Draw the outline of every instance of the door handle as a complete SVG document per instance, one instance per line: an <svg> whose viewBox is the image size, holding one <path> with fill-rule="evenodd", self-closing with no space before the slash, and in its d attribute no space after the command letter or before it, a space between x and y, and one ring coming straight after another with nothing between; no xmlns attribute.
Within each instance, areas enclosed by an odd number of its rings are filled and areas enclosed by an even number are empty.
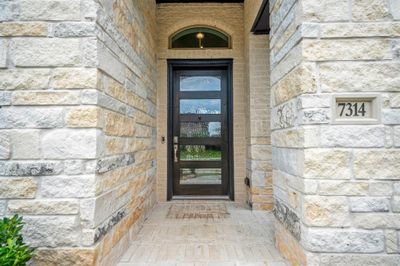
<svg viewBox="0 0 400 266"><path fill-rule="evenodd" d="M174 162L178 162L178 154L179 142L179 138L178 136L174 136L173 140L174 144Z"/></svg>
<svg viewBox="0 0 400 266"><path fill-rule="evenodd" d="M174 162L178 162L178 154L177 156L178 150L178 144L174 144Z"/></svg>

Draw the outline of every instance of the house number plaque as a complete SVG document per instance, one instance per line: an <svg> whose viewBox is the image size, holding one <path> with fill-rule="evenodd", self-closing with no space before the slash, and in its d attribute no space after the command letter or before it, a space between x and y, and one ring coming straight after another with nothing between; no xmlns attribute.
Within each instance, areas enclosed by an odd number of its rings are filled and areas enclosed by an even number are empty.
<svg viewBox="0 0 400 266"><path fill-rule="evenodd" d="M334 95L332 105L332 119L333 123L338 124L372 124L379 123L380 113L380 109L379 104L378 95Z"/></svg>

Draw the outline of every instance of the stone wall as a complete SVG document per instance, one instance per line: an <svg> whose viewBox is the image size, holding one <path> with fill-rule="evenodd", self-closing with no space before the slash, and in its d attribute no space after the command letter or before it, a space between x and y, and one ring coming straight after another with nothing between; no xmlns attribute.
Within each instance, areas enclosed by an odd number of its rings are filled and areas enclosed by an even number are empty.
<svg viewBox="0 0 400 266"><path fill-rule="evenodd" d="M261 0L244 1L244 46L246 73L245 78L246 94L247 98L246 105L246 135L247 149L246 174L250 181L250 188L248 188L248 201L255 210L273 210L272 183L271 151L270 130L270 113L269 58L268 35L255 35L250 31L263 1Z"/></svg>
<svg viewBox="0 0 400 266"><path fill-rule="evenodd" d="M278 249L295 265L397 265L400 259L399 239L400 219L399 209L400 153L397 136L400 115L398 107L400 67L399 55L400 19L399 15L400 1L368 0L319 1L315 0L271 1L271 54L272 114L273 174L276 222L276 237ZM374 125L333 125L331 113L332 97L335 93L352 93L361 96L365 93L378 93L381 97L382 111L381 122Z"/></svg>
<svg viewBox="0 0 400 266"><path fill-rule="evenodd" d="M246 106L245 102L246 96L244 86L244 75L245 67L244 63L243 32L243 4L232 4L210 3L203 4L195 3L191 4L159 4L157 10L158 39L157 60L158 58L157 67L158 78L157 87L157 106L158 110L157 131L157 186L158 200L165 201L167 197L167 144L161 142L162 136L167 137L167 59L233 59L233 117L234 123L233 127L234 143L234 173L235 201L246 202L246 191L244 183L245 173L246 150L245 131L245 110ZM232 39L232 49L168 49L168 45L169 37L174 33L186 27L197 25L206 25L214 27L228 33Z"/></svg>
<svg viewBox="0 0 400 266"><path fill-rule="evenodd" d="M0 131L0 215L22 214L26 223L25 238L29 244L38 248L36 262L40 265L90 265L96 264L112 265L127 246L129 239L155 201L155 94L155 5L152 1L104 0L99 1L87 0L20 0L0 2Z"/></svg>

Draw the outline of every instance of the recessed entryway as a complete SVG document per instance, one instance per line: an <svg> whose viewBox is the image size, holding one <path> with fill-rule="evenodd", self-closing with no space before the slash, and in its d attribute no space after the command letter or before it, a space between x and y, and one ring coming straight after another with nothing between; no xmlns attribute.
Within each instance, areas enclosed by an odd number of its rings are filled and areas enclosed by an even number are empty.
<svg viewBox="0 0 400 266"><path fill-rule="evenodd" d="M232 119L231 68L232 60L169 60L169 95L168 99L169 113L168 159L169 199L175 196L228 196L233 199L232 174L232 130L231 125Z"/></svg>

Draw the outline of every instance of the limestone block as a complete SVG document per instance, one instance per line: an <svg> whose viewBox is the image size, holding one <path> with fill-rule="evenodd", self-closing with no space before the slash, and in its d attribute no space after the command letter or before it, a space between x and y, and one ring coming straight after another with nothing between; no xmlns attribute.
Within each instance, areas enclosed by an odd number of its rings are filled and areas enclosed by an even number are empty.
<svg viewBox="0 0 400 266"><path fill-rule="evenodd" d="M298 95L305 93L309 93L316 92L316 69L314 64L310 63L303 63L297 67L280 80L277 84L272 87L272 105L274 106L280 104L293 98Z"/></svg>
<svg viewBox="0 0 400 266"><path fill-rule="evenodd" d="M118 82L123 83L125 78L124 75L125 71L124 66L109 50L109 49L102 44L99 44L98 48L99 64L99 68L108 74L113 78L118 81Z"/></svg>
<svg viewBox="0 0 400 266"><path fill-rule="evenodd" d="M271 116L271 121L272 127L273 129L284 128L293 127L295 124L297 113L296 105L293 100L289 102L285 103L272 109Z"/></svg>
<svg viewBox="0 0 400 266"><path fill-rule="evenodd" d="M347 125L345 126L331 126L321 127L321 145L329 147L385 147L385 128L381 126L359 126Z"/></svg>
<svg viewBox="0 0 400 266"><path fill-rule="evenodd" d="M393 230L387 230L386 229L385 234L386 252L390 254L398 253L399 252L398 239L397 232Z"/></svg>
<svg viewBox="0 0 400 266"><path fill-rule="evenodd" d="M400 213L400 196L393 196L391 204L392 204L392 211L398 213Z"/></svg>
<svg viewBox="0 0 400 266"><path fill-rule="evenodd" d="M351 177L350 168L350 151L345 150L331 149L305 149L304 152L304 177L309 178L336 179L348 179Z"/></svg>
<svg viewBox="0 0 400 266"><path fill-rule="evenodd" d="M321 89L324 91L338 92L369 91L400 91L400 63L396 61L397 62L387 62L383 63L373 62L358 62L324 63L320 65L321 81Z"/></svg>
<svg viewBox="0 0 400 266"><path fill-rule="evenodd" d="M97 86L97 69L93 68L56 68L53 73L50 84L50 88L61 89L95 89Z"/></svg>
<svg viewBox="0 0 400 266"><path fill-rule="evenodd" d="M64 173L68 175L90 174L94 173L95 171L96 164L96 160L64 160Z"/></svg>
<svg viewBox="0 0 400 266"><path fill-rule="evenodd" d="M66 114L66 126L69 127L84 127L86 128L95 127L99 126L100 120L99 122L100 116L100 109L96 107L90 106L86 107L80 107L69 109Z"/></svg>
<svg viewBox="0 0 400 266"><path fill-rule="evenodd" d="M54 249L42 248L37 251L37 255L34 259L35 265L44 266L52 265L63 266L68 266L75 265L78 261L80 266L91 266L95 265L95 263L97 256L96 250L93 248L89 248L83 249L74 247L76 248L60 248Z"/></svg>
<svg viewBox="0 0 400 266"><path fill-rule="evenodd" d="M387 99L384 95L383 97L385 97L385 101L386 100L390 103L384 107L396 108L400 108L400 94L396 93L391 93L393 94L389 94Z"/></svg>
<svg viewBox="0 0 400 266"><path fill-rule="evenodd" d="M350 226L350 219L347 201L346 197L334 197L312 196L305 196L303 204L303 219L304 223L310 226L326 226L330 227L334 226L341 227L345 227Z"/></svg>
<svg viewBox="0 0 400 266"><path fill-rule="evenodd" d="M20 178L7 178L3 177L1 178L0 179L0 198L34 198L36 194L37 190L37 183L35 179L30 177Z"/></svg>
<svg viewBox="0 0 400 266"><path fill-rule="evenodd" d="M114 98L102 93L100 95L100 93L96 96L98 96L98 105L105 108L106 109L112 110L119 113L126 114L127 108L127 106L123 103L115 99Z"/></svg>
<svg viewBox="0 0 400 266"><path fill-rule="evenodd" d="M41 139L41 144L42 154L44 158L61 159L69 159L67 158L76 159L88 159L96 157L96 149L97 131L94 129L58 129L49 131L42 134Z"/></svg>
<svg viewBox="0 0 400 266"><path fill-rule="evenodd" d="M328 95L308 94L304 94L297 98L297 105L299 109L314 108L325 108L330 107L331 103L331 99Z"/></svg>
<svg viewBox="0 0 400 266"><path fill-rule="evenodd" d="M39 176L56 175L60 174L63 170L63 166L61 162L43 161L44 162L36 161L38 162L15 161L0 161L0 176Z"/></svg>
<svg viewBox="0 0 400 266"><path fill-rule="evenodd" d="M391 182L370 182L369 185L369 195L374 196L391 196L393 192L393 187Z"/></svg>
<svg viewBox="0 0 400 266"><path fill-rule="evenodd" d="M4 36L8 37L15 36L31 36L33 37L46 36L48 32L47 26L48 27L46 22L2 22L0 25L0 36Z"/></svg>
<svg viewBox="0 0 400 266"><path fill-rule="evenodd" d="M13 105L75 105L80 103L80 91L18 91L13 93L12 101Z"/></svg>
<svg viewBox="0 0 400 266"><path fill-rule="evenodd" d="M354 150L354 177L361 179L387 179L400 180L400 152L396 150Z"/></svg>
<svg viewBox="0 0 400 266"><path fill-rule="evenodd" d="M396 0L390 0L390 4L391 12L393 19L398 20L400 20L400 2Z"/></svg>
<svg viewBox="0 0 400 266"><path fill-rule="evenodd" d="M8 132L2 131L4 132L0 132L0 159L9 159L10 157L11 147L10 143L11 143L10 139L10 135Z"/></svg>
<svg viewBox="0 0 400 266"><path fill-rule="evenodd" d="M305 0L302 2L304 21L342 21L350 19L349 8L349 0L326 0L322 2L318 0Z"/></svg>
<svg viewBox="0 0 400 266"><path fill-rule="evenodd" d="M7 66L7 43L5 39L0 39L0 69L2 68L6 68Z"/></svg>
<svg viewBox="0 0 400 266"><path fill-rule="evenodd" d="M394 146L396 147L400 147L400 126L396 127L394 127Z"/></svg>
<svg viewBox="0 0 400 266"><path fill-rule="evenodd" d="M82 15L86 18L90 19L94 19L97 18L97 13L99 8L99 4L96 1L92 0L83 0L81 1L82 7Z"/></svg>
<svg viewBox="0 0 400 266"><path fill-rule="evenodd" d="M391 46L390 40L380 39L337 39L333 40L325 39L322 40L306 39L302 41L302 53L305 60L315 61L338 60L373 60L392 59Z"/></svg>
<svg viewBox="0 0 400 266"><path fill-rule="evenodd" d="M68 176L46 177L42 177L41 192L41 196L47 198L72 198L89 197L94 196L95 192L95 177L92 175L80 175L78 176Z"/></svg>
<svg viewBox="0 0 400 266"><path fill-rule="evenodd" d="M0 90L9 90L30 89L44 89L48 87L50 73L50 69L9 69L5 70L0 70Z"/></svg>
<svg viewBox="0 0 400 266"><path fill-rule="evenodd" d="M299 118L299 123L302 124L325 124L329 123L331 114L330 109L324 108L314 108L312 109L304 109L300 111Z"/></svg>
<svg viewBox="0 0 400 266"><path fill-rule="evenodd" d="M386 198L381 198L361 197L352 197L349 202L350 204L350 211L353 212L388 212L389 210L389 200Z"/></svg>
<svg viewBox="0 0 400 266"><path fill-rule="evenodd" d="M83 246L87 246L89 247L93 245L94 244L95 236L95 230L91 229L83 229L82 232L82 244Z"/></svg>
<svg viewBox="0 0 400 266"><path fill-rule="evenodd" d="M24 221L25 225L23 231L24 239L27 243L33 247L46 246L50 247L65 246L70 246L79 244L80 239L79 232L79 222L76 216L24 216Z"/></svg>
<svg viewBox="0 0 400 266"><path fill-rule="evenodd" d="M385 265L389 265L393 266L397 265L400 259L400 255L394 255L396 256L391 255L381 254L321 254L320 259L321 265L330 266L340 266L357 265L368 266Z"/></svg>
<svg viewBox="0 0 400 266"><path fill-rule="evenodd" d="M105 132L107 135L118 136L133 136L135 133L135 120L119 114L113 112L109 112L106 117L105 124L106 122L105 128ZM140 135L139 131L136 135L136 137Z"/></svg>
<svg viewBox="0 0 400 266"><path fill-rule="evenodd" d="M99 93L97 90L91 89L93 90L88 89L86 90L82 90L81 93L81 100L82 104L97 104L99 100Z"/></svg>
<svg viewBox="0 0 400 266"><path fill-rule="evenodd" d="M124 167L133 164L135 161L135 154L133 153L129 153L131 154L126 154L109 157L100 159L97 161L96 172L100 174L105 173L109 171L111 171L120 167Z"/></svg>
<svg viewBox="0 0 400 266"><path fill-rule="evenodd" d="M44 1L38 0L19 0L18 3L18 8L16 12L16 17L21 20L80 20L80 0L48 0Z"/></svg>
<svg viewBox="0 0 400 266"><path fill-rule="evenodd" d="M41 130L13 130L12 133L13 156L14 159L25 159L40 158L40 139L39 135Z"/></svg>
<svg viewBox="0 0 400 266"><path fill-rule="evenodd" d="M31 66L35 67L56 66L73 66L78 64L81 62L80 43L79 39L67 38L69 39L49 38L19 38L12 40L14 60L15 65L24 67Z"/></svg>
<svg viewBox="0 0 400 266"><path fill-rule="evenodd" d="M35 214L39 215L64 214L78 214L79 210L79 204L77 200L43 200L10 200L8 203L8 211L12 213L16 213L24 215Z"/></svg>
<svg viewBox="0 0 400 266"><path fill-rule="evenodd" d="M99 64L99 56L97 46L98 48L98 39L95 37L91 37L89 38L85 38L81 40L82 58L82 65L86 67L97 68Z"/></svg>
<svg viewBox="0 0 400 266"><path fill-rule="evenodd" d="M9 1L4 1L0 2L0 21L5 21L14 19L13 18L13 14L12 10L15 9L16 5L13 3Z"/></svg>
<svg viewBox="0 0 400 266"><path fill-rule="evenodd" d="M400 109L384 109L382 112L382 119L384 124L391 125L396 125L400 124Z"/></svg>
<svg viewBox="0 0 400 266"><path fill-rule="evenodd" d="M326 180L327 181L319 181L318 189L318 194L322 195L326 195L347 196L358 196L367 195L367 194L369 190L369 182L339 181L334 180L330 181Z"/></svg>
<svg viewBox="0 0 400 266"><path fill-rule="evenodd" d="M50 108L28 107L22 107L14 108L0 108L0 128L48 128L63 127L63 108L58 107Z"/></svg>
<svg viewBox="0 0 400 266"><path fill-rule="evenodd" d="M389 10L388 1L384 0L354 0L352 3L352 17L354 21L370 21L385 20L389 15Z"/></svg>
<svg viewBox="0 0 400 266"><path fill-rule="evenodd" d="M394 181L393 186L394 195L400 196L400 182L395 182Z"/></svg>
<svg viewBox="0 0 400 266"><path fill-rule="evenodd" d="M356 253L376 253L384 251L384 236L382 231L359 230L355 229L316 229L308 229L303 239L305 248L310 251L317 252L331 252L339 253L337 252Z"/></svg>
<svg viewBox="0 0 400 266"><path fill-rule="evenodd" d="M54 36L57 37L85 37L96 36L96 23L94 22L60 22L62 23L57 23L54 28Z"/></svg>
<svg viewBox="0 0 400 266"><path fill-rule="evenodd" d="M281 1L281 6L280 4L279 9L276 10L276 12L271 13L271 28L276 29L282 21L286 16L295 3L297 1L293 0L289 0L287 1Z"/></svg>
<svg viewBox="0 0 400 266"><path fill-rule="evenodd" d="M0 203L0 215L3 215L1 216L5 215L6 212L7 202L3 200L1 200Z"/></svg>
<svg viewBox="0 0 400 266"><path fill-rule="evenodd" d="M369 229L400 229L400 213L353 213L352 217L353 223L354 226L358 228Z"/></svg>
<svg viewBox="0 0 400 266"><path fill-rule="evenodd" d="M385 22L380 22L376 23L329 23L320 25L321 29L321 37L326 38L330 38L341 37L339 38L348 37L384 37L389 37L398 36L400 33L400 23L396 22L389 23Z"/></svg>
<svg viewBox="0 0 400 266"><path fill-rule="evenodd" d="M287 56L280 61L277 65L272 67L271 70L271 84L275 84L294 68L300 64L303 60L302 55L302 50L300 45L298 45L292 49L287 55Z"/></svg>
<svg viewBox="0 0 400 266"><path fill-rule="evenodd" d="M11 105L11 92L7 91L0 91L0 106L6 106Z"/></svg>
<svg viewBox="0 0 400 266"><path fill-rule="evenodd" d="M274 169L278 169L284 172L286 172L293 175L300 175L301 173L301 167L303 159L303 154L297 149L290 149L272 148L272 162Z"/></svg>

